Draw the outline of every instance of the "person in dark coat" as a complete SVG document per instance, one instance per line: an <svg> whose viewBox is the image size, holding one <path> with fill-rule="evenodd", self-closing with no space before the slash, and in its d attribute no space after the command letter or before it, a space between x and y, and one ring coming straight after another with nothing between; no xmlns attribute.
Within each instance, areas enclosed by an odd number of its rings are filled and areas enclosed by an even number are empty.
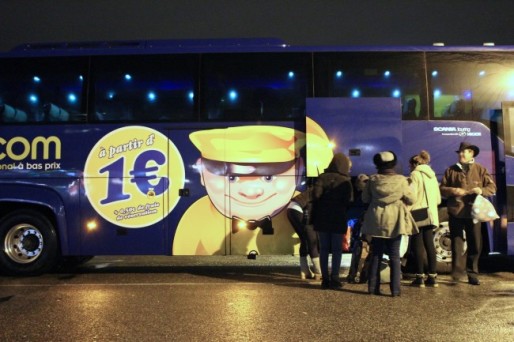
<svg viewBox="0 0 514 342"><path fill-rule="evenodd" d="M318 232L320 244L320 263L322 275L322 283L321 285L323 289L332 288L337 289L342 287L339 274L341 264L343 235L347 230L347 217L346 213L349 203L353 201L353 189L350 176L351 162L349 158L342 153L336 153L325 172L319 176L313 191L313 217L314 229ZM331 273L329 273L328 264L328 259L330 252L332 255L332 262Z"/></svg>
<svg viewBox="0 0 514 342"><path fill-rule="evenodd" d="M440 185L441 195L447 198L447 206L449 217L449 226L452 245L452 277L455 282L459 281L467 273L469 285L480 285L478 274L478 263L482 247L481 222L474 223L471 214L471 207L477 195L490 196L496 192L496 185L485 167L475 162L475 158L479 153L479 148L467 142L462 142L457 150L458 156L458 162L448 168L445 172ZM467 250L464 254L464 241L467 241Z"/></svg>

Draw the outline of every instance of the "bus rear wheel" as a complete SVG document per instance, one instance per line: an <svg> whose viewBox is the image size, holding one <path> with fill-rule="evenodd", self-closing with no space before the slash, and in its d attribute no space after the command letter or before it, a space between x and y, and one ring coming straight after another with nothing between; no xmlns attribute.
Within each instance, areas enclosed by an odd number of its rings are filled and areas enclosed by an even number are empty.
<svg viewBox="0 0 514 342"><path fill-rule="evenodd" d="M0 240L1 244L0 261L0 268L10 275L37 275L51 270L55 265L58 258L58 251L57 238L54 226L47 217L34 210L19 210L7 215L0 220Z"/></svg>
<svg viewBox="0 0 514 342"><path fill-rule="evenodd" d="M439 227L434 229L434 243L436 251L437 267L437 273L450 273L451 271L452 258L451 239L449 227L449 216L446 207L439 208L438 216L439 214ZM465 242L463 248L463 253L466 253L467 248L467 244ZM464 235L465 238L465 232Z"/></svg>
<svg viewBox="0 0 514 342"><path fill-rule="evenodd" d="M436 267L438 273L447 273L451 272L452 253L451 246L451 241L450 234L447 221L445 221L440 223L439 227L434 230L434 242L436 253L436 260L437 262Z"/></svg>

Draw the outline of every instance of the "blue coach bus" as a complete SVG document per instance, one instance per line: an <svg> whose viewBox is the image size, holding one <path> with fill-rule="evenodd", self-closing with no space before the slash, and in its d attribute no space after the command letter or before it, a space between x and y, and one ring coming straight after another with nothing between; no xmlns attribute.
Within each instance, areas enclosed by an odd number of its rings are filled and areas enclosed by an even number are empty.
<svg viewBox="0 0 514 342"><path fill-rule="evenodd" d="M96 255L194 255L297 254L299 241L285 216L285 208L292 197L305 186L306 180L322 172L335 152L345 152L353 161L352 175L375 173L371 157L380 150L393 150L400 156L399 172L408 175L408 158L426 148L432 155L432 166L440 178L447 167L456 162L455 150L463 140L478 145L481 151L477 159L494 175L499 190L493 199L501 219L483 225L485 251L514 254L514 47L292 47L277 39L240 39L236 40L144 41L26 44L0 55L0 269L7 273L25 275L46 272L64 260L79 262ZM441 225L433 231L439 262L443 266L452 261L446 210L440 207Z"/></svg>

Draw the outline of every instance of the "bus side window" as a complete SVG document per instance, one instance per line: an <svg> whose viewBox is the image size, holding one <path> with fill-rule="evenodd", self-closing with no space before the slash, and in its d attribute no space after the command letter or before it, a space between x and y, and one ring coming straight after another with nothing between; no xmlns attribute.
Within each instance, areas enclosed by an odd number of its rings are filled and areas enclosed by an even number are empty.
<svg viewBox="0 0 514 342"><path fill-rule="evenodd" d="M2 120L0 121L5 122L26 122L27 120L27 114L22 110L13 107L6 104L0 104L0 112Z"/></svg>
<svg viewBox="0 0 514 342"><path fill-rule="evenodd" d="M334 97L357 98L387 97L400 98L403 104L402 113L402 120L427 120L428 106L424 66L424 53L416 52L349 52L319 52L314 54L315 85L315 97Z"/></svg>
<svg viewBox="0 0 514 342"><path fill-rule="evenodd" d="M99 99L97 94L95 106L95 121L119 121L123 120L128 121L132 121L131 106L127 104L124 105L124 101L120 99L112 93L107 93L104 97Z"/></svg>
<svg viewBox="0 0 514 342"><path fill-rule="evenodd" d="M305 98L311 96L310 55L305 53L233 53L229 54L207 54L202 56L201 95L201 118L207 120L234 121L281 120L302 117L305 113Z"/></svg>
<svg viewBox="0 0 514 342"><path fill-rule="evenodd" d="M197 120L196 109L196 90L198 67L198 55L181 54L177 55L112 56L94 57L92 63L94 86L93 120L106 122L113 121L145 122L158 121L193 121Z"/></svg>
<svg viewBox="0 0 514 342"><path fill-rule="evenodd" d="M428 83L433 119L448 120L467 120L481 122L490 128L491 122L491 112L501 107L502 102L512 100L512 71L514 67L514 59L512 53L499 51L480 51L476 52L426 52Z"/></svg>
<svg viewBox="0 0 514 342"><path fill-rule="evenodd" d="M442 116L451 119L455 119L464 118L465 114L466 114L465 109L465 104L464 100L460 99L453 101L447 108Z"/></svg>
<svg viewBox="0 0 514 342"><path fill-rule="evenodd" d="M0 66L0 115L2 122L9 124L22 123L38 123L84 121L85 105L82 100L84 92L84 79L87 69L87 58L77 57L45 57L38 58L4 59Z"/></svg>
<svg viewBox="0 0 514 342"><path fill-rule="evenodd" d="M68 121L70 117L70 114L66 110L51 103L47 103L43 105L43 111L48 121L53 122L61 122Z"/></svg>
<svg viewBox="0 0 514 342"><path fill-rule="evenodd" d="M404 104L403 105L402 114L402 118L405 120L412 120L417 118L416 109L417 101L413 98L409 98L411 99L406 100Z"/></svg>

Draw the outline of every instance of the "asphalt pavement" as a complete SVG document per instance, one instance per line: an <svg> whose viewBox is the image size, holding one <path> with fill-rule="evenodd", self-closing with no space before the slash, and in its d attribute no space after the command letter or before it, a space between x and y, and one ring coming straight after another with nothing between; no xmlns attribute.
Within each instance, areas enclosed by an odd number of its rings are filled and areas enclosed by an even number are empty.
<svg viewBox="0 0 514 342"><path fill-rule="evenodd" d="M94 258L80 267L66 269L36 277L0 277L0 341L321 341L511 341L514 334L514 257L490 256L481 261L481 286L473 286L466 283L452 284L449 275L439 275L439 288L412 288L409 279L402 280L402 296L398 297L367 295L367 284L345 284L341 290L322 290L319 281L299 279L298 256L258 256L254 261L242 256L190 257L135 257L114 256ZM343 273L349 261L347 255L343 260ZM382 284L384 294L389 294L388 284Z"/></svg>

